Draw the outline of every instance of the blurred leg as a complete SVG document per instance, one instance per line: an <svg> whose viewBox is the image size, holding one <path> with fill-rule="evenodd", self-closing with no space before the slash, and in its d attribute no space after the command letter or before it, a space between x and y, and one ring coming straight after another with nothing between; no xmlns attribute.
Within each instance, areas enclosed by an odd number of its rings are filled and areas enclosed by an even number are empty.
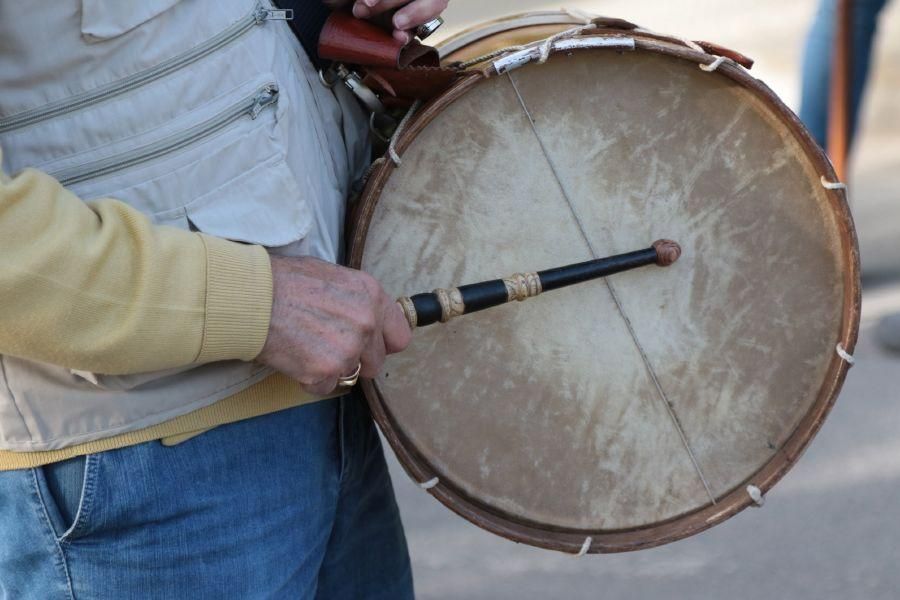
<svg viewBox="0 0 900 600"><path fill-rule="evenodd" d="M802 96L800 116L819 144L824 146L827 133L829 90L835 31L835 20L837 0L821 0L807 39L804 53L802 81ZM859 113L870 68L872 48L876 37L878 17L888 0L854 0L852 32L852 45L851 136L852 141L857 128Z"/></svg>
<svg viewBox="0 0 900 600"><path fill-rule="evenodd" d="M827 135L828 105L832 53L831 49L834 36L834 25L837 0L821 0L806 41L802 68L800 117L820 146L824 147Z"/></svg>

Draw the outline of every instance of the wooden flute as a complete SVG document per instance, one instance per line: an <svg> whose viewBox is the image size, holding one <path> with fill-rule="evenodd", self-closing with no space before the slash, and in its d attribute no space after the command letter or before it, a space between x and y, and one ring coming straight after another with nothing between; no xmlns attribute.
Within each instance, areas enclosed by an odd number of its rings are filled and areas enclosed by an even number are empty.
<svg viewBox="0 0 900 600"><path fill-rule="evenodd" d="M681 256L681 248L676 242L669 240L657 240L650 248L532 273L518 273L506 278L493 280L446 289L439 288L431 292L397 299L412 329L440 322L445 323L457 317L515 301L523 301L549 291L596 279L653 264L663 267L671 266Z"/></svg>

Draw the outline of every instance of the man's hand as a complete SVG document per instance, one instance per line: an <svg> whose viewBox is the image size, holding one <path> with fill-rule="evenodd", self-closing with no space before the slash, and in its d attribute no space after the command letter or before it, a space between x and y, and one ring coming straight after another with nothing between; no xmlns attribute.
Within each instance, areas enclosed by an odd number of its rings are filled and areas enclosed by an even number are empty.
<svg viewBox="0 0 900 600"><path fill-rule="evenodd" d="M411 331L399 305L385 293L380 284L369 275L312 258L292 258L272 257L274 299L268 339L257 360L295 379L310 393L323 395L335 390L339 377L352 375L361 363L361 377L373 378L379 373L386 355L402 351L411 342Z"/></svg>
<svg viewBox="0 0 900 600"><path fill-rule="evenodd" d="M393 33L395 39L404 43L410 42L414 35L414 31L417 27L430 21L437 17L447 8L449 0L355 0L352 13L358 18L367 19L402 6L393 16L392 23L395 29Z"/></svg>

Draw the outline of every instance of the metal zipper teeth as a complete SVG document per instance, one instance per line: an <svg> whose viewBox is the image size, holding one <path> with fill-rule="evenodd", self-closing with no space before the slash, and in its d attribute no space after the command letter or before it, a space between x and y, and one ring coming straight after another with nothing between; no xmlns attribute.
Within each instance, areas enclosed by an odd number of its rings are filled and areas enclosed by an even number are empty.
<svg viewBox="0 0 900 600"><path fill-rule="evenodd" d="M245 116L256 119L262 110L275 105L278 100L278 87L274 84L269 84L259 89L251 96L234 105L208 120L180 133L117 156L99 160L72 168L50 173L64 186L69 186L143 163L179 150L200 141Z"/></svg>
<svg viewBox="0 0 900 600"><path fill-rule="evenodd" d="M0 133L22 128L38 122L72 112L117 96L154 81L201 59L234 41L256 26L270 19L279 19L278 11L270 10L258 3L253 11L243 18L204 43L185 53L172 58L152 68L94 90L16 114L0 120Z"/></svg>

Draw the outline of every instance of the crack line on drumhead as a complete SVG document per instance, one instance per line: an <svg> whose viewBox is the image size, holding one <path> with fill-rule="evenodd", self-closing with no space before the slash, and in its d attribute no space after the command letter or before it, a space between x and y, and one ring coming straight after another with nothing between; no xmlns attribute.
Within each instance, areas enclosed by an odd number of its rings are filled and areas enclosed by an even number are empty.
<svg viewBox="0 0 900 600"><path fill-rule="evenodd" d="M663 389L654 369L618 296L612 283L608 277L603 280L625 325L657 392L657 393L677 431L683 445L698 476L712 504L716 505L716 500L705 475L688 440L681 422ZM524 100L510 71L506 75L526 116L532 131L550 168L576 223L580 233L586 244L593 258L600 258L588 235L578 212L560 176L559 172L546 147L536 127L534 119Z"/></svg>

